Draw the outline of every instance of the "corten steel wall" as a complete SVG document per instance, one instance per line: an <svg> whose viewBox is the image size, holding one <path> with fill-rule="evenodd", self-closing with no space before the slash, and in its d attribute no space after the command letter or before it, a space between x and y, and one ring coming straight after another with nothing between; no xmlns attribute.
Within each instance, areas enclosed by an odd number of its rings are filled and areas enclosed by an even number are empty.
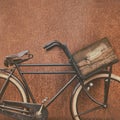
<svg viewBox="0 0 120 120"><path fill-rule="evenodd" d="M34 59L29 62L34 63L36 60L36 63L47 63L56 62L54 63L61 62L67 62L66 58L62 51L58 48L55 48L49 52L45 52L42 48L44 44L51 41L56 39L62 42L67 44L70 49L72 53L79 49L81 47L83 47L91 43L104 37L108 37L110 41L114 47L120 59L120 47L119 49L120 43L120 0L30 0L32 1L26 0L1 0L0 3L0 64L2 68L3 65L4 56L21 51L27 49L31 51L34 55ZM45 96L52 97L55 92L65 83L70 76L64 75L58 75L56 76L52 75L46 76L42 75L41 77L37 76L27 76L30 87L39 103ZM49 116L51 120L72 120L69 109L69 99L72 91L74 87L75 83L74 85L69 87L49 108ZM120 68L118 67L120 64L119 62L114 68L114 73L119 74L120 76ZM3 117L1 114L0 120L7 120L10 118ZM57 68L52 68L55 70Z"/></svg>

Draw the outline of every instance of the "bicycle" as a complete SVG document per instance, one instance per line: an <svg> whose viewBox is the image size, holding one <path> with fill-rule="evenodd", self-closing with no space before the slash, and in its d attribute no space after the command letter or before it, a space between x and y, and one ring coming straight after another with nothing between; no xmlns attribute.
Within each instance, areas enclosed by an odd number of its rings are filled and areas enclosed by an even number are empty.
<svg viewBox="0 0 120 120"><path fill-rule="evenodd" d="M9 116L18 120L48 120L48 112L47 108L51 105L64 90L76 80L78 81L76 86L73 91L71 98L70 107L71 114L73 119L76 120L118 120L120 117L119 113L120 109L120 103L119 105L120 98L119 91L110 90L116 88L114 87L118 87L118 83L120 83L120 77L116 75L112 74L112 68L113 64L118 62L118 59L113 50L107 38L103 38L103 39L94 43L90 45L85 48L81 49L73 54L72 55L66 45L58 41L54 41L44 46L44 49L49 50L56 46L61 48L63 50L69 61L67 64L32 64L22 63L29 60L33 58L33 56L28 50L12 55L6 56L4 63L7 68L3 69L0 69L0 89L1 87L0 96L0 113ZM48 101L46 97L41 104L37 103L25 79L24 74L72 74L72 78L54 95L55 96ZM22 71L20 67L34 67L36 66L56 66L54 67L63 66L68 66L74 69L69 71L50 72ZM18 95L21 100L15 101L14 95L13 99L9 97L11 86L15 87L14 92L18 92ZM117 100L113 100L113 97L116 92L117 96ZM15 74L16 70L18 72L19 78ZM8 87L11 83L10 89L9 91Z"/></svg>

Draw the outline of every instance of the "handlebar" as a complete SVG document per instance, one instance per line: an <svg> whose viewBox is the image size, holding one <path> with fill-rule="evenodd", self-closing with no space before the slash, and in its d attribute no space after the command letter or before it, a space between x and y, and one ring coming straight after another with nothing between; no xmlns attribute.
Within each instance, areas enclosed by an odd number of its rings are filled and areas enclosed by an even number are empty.
<svg viewBox="0 0 120 120"><path fill-rule="evenodd" d="M53 41L47 44L43 47L44 49L49 50L54 47L57 46L63 48L64 45L58 41L56 40L54 41Z"/></svg>
<svg viewBox="0 0 120 120"><path fill-rule="evenodd" d="M71 58L71 55L66 45L61 43L62 42L60 42L56 40L53 41L47 44L43 47L44 49L49 50L56 46L61 48L67 56L69 58Z"/></svg>

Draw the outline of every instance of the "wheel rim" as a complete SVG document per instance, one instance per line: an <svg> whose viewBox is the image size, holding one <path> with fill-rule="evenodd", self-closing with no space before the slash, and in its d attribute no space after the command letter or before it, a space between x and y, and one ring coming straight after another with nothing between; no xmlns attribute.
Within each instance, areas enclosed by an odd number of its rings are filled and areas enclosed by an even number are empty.
<svg viewBox="0 0 120 120"><path fill-rule="evenodd" d="M11 77L10 80L10 82L5 92L5 95L2 95L5 97L1 98L7 100L11 100L18 101L27 102L27 98L24 90L22 85L19 83L18 79L15 79ZM8 76L9 75L4 74L0 74L0 88L1 88L6 78L7 80ZM15 97L12 97L13 96Z"/></svg>
<svg viewBox="0 0 120 120"><path fill-rule="evenodd" d="M118 120L118 118L120 119L119 113L116 111L120 111L120 106L119 104L120 98L118 94L119 94L118 90L116 93L116 86L119 87L119 86L116 81L116 84L115 82L111 82L111 87L109 93L109 99L108 104L106 108L102 106L100 110L98 111L99 110L94 110L94 112L89 112L86 114L79 116L78 113L81 114L83 112L87 111L89 108L89 110L95 106L96 104L92 102L90 102L92 101L87 99L89 99L84 92L83 94L82 92L82 88L83 87L79 86L75 93L73 97L72 104L72 113L75 120L84 120L88 119L93 120L91 119L100 120ZM99 89L101 88L102 84L101 82L102 80L94 80L99 77L93 77L94 79L93 83L95 81L97 82L98 81L97 86L95 82L94 84L96 85L89 88L88 84L91 84L91 79L89 79L89 80L85 82L86 86L86 88L90 89L90 90L89 94L91 91L92 96L98 100L98 101L103 103L104 100L99 97L102 95L104 95L102 90L101 92ZM114 97L112 97L112 94L117 96L117 101L114 100ZM120 82L120 79L119 79L113 75L112 77L118 81ZM101 77L106 77L105 73L104 75L98 76ZM77 97L79 96L79 101L77 101ZM78 107L78 104L80 104L78 108L77 106L76 108L76 104ZM95 96L96 94L97 96L97 97ZM78 109L81 108L80 110ZM117 108L116 106L117 104ZM96 87L98 88L95 88ZM109 104L110 103L112 104ZM113 114L115 115L112 115Z"/></svg>

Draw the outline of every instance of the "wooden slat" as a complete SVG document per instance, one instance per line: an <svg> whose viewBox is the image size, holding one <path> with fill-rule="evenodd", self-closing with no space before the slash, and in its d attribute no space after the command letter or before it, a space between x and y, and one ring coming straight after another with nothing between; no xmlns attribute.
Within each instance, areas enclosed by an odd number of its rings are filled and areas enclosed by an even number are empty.
<svg viewBox="0 0 120 120"><path fill-rule="evenodd" d="M83 74L84 76L91 73L96 70L102 67L107 67L107 66L116 62L118 58L117 57L113 49L112 48L112 47L107 38L103 38L103 39L96 42L82 49L81 49L73 55L73 57L77 63L81 72L82 72L82 76Z"/></svg>

